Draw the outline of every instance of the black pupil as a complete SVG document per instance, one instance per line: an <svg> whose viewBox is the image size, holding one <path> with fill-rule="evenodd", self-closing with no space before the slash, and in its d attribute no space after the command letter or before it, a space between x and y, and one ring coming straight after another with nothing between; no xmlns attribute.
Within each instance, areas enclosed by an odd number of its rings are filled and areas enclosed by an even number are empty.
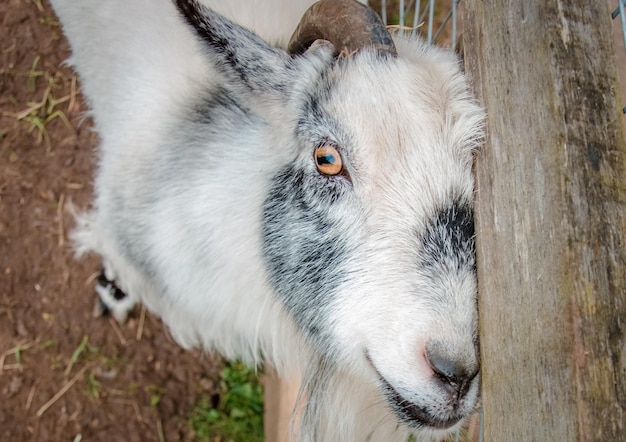
<svg viewBox="0 0 626 442"><path fill-rule="evenodd" d="M331 154L326 154L328 155L321 155L317 156L317 161L318 165L334 164L336 163L335 156Z"/></svg>

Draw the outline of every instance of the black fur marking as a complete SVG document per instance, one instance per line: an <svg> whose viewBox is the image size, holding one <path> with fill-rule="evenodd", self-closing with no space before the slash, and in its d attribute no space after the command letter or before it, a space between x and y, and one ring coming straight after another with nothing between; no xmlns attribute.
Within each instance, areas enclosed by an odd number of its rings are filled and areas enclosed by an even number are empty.
<svg viewBox="0 0 626 442"><path fill-rule="evenodd" d="M302 135L308 138L319 140L327 137L329 133L322 133L319 129L338 131L341 126L336 122L330 118L324 110L324 106L330 99L334 85L329 75L330 68L320 72L320 77L310 88L310 94L303 98L304 105L302 106L297 125L297 132Z"/></svg>
<svg viewBox="0 0 626 442"><path fill-rule="evenodd" d="M101 315L106 317L110 314L110 310L108 306L98 294L98 304L101 312L97 312L96 315L99 316Z"/></svg>
<svg viewBox="0 0 626 442"><path fill-rule="evenodd" d="M105 272L103 268L98 276L96 281L100 286L105 287L110 284L111 284L111 280L110 282L105 275Z"/></svg>
<svg viewBox="0 0 626 442"><path fill-rule="evenodd" d="M113 286L113 292L112 290L113 298L118 301L119 301L125 298L126 298L126 294L120 289L116 286Z"/></svg>
<svg viewBox="0 0 626 442"><path fill-rule="evenodd" d="M97 279L96 283L100 286L104 288L116 301L120 301L124 299L127 295L120 289L116 285L114 281L110 281L105 275L104 270L102 270ZM106 315L109 310L109 306L99 297L100 304L103 308L103 314Z"/></svg>
<svg viewBox="0 0 626 442"><path fill-rule="evenodd" d="M422 238L423 245L425 253L422 265L428 267L441 265L452 266L451 270L458 270L469 267L475 271L475 238L473 212L471 206L466 203L456 202L439 211L430 224Z"/></svg>
<svg viewBox="0 0 626 442"><path fill-rule="evenodd" d="M314 343L322 343L321 348L329 348L330 337L327 311L337 288L343 281L345 260L348 255L347 234L342 226L330 216L333 206L347 196L350 186L343 180L330 180L314 172L310 174L288 167L276 176L264 206L263 227L263 252L266 258L269 279L285 306L298 325Z"/></svg>

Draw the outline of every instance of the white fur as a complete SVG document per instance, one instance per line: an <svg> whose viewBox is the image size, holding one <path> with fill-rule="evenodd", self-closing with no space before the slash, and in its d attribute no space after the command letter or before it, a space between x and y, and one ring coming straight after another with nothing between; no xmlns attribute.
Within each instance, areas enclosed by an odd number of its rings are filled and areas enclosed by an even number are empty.
<svg viewBox="0 0 626 442"><path fill-rule="evenodd" d="M269 363L287 377L303 376L304 394L314 401L317 435L301 434L300 438L324 441L404 441L411 432L390 413L372 365L406 398L438 401L431 370L424 358L425 344L433 338L447 342L457 353L471 354L476 331L475 282L472 275L452 274L434 288L415 267L416 233L424 229L437 208L450 200L452 191L471 201L473 185L471 173L472 151L480 137L482 113L473 103L453 55L415 41L396 40L400 60L387 67L365 60L357 67L337 71L342 84L328 104L328 111L339 116L358 150L350 150L348 164L359 204L352 213L337 213L338 223L354 224L355 237L350 239L360 254L350 261L350 277L333 300L332 319L336 361L324 382L309 372L320 361L318 351L303 335L268 281L261 243L262 208L272 179L284 164L310 162L310 153L293 153L291 129L298 102L286 101L265 111L267 124L249 133L230 126L230 142L209 147L227 158L209 172L182 171L173 188L166 188L153 178L152 170L168 167L160 143L173 137L186 115L186 104L214 85L220 84L223 76L169 0L52 0L73 49L72 62L79 73L101 141L94 209L79 216L74 238L79 254L95 251L102 257L106 270L133 302L141 302L163 319L181 346L215 349L229 358L242 358L249 363ZM205 3L273 43L284 44L310 1L215 1ZM120 245L120 200L124 200L125 216L144 231L150 245L143 258L160 270L156 281ZM430 292L455 293L446 305L434 305ZM417 433L419 438L442 437L450 431L429 430ZM467 401L474 403L479 391L474 386ZM315 76L317 67L311 66L306 75ZM153 194L154 204L144 204Z"/></svg>

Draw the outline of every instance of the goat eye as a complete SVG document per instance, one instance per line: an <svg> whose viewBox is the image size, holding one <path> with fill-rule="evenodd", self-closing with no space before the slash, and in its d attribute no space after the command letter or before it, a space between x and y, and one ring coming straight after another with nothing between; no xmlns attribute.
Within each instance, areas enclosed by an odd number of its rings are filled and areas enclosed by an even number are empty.
<svg viewBox="0 0 626 442"><path fill-rule="evenodd" d="M328 145L323 145L316 148L314 154L317 168L319 172L325 175L333 176L342 173L343 169L343 162L341 156L335 147Z"/></svg>

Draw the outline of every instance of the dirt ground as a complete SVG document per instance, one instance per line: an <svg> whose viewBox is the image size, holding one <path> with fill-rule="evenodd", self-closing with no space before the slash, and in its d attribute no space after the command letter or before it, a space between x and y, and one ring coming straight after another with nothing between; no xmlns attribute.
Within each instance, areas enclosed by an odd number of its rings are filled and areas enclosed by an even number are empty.
<svg viewBox="0 0 626 442"><path fill-rule="evenodd" d="M0 441L161 441L194 440L187 421L200 397L213 398L218 394L217 377L222 364L221 358L197 352L184 351L174 343L158 319L138 309L126 324L119 325L109 318L93 318L93 279L100 267L96 257L76 261L67 236L73 224L69 206L86 207L91 197L96 137L91 131L91 121L83 118L85 110L74 73L62 63L69 54L68 46L47 0L1 0L0 8ZM616 36L616 46L621 50L619 68L626 75L626 52Z"/></svg>
<svg viewBox="0 0 626 442"><path fill-rule="evenodd" d="M173 342L158 319L138 309L126 324L120 325L107 318L93 318L93 278L100 262L94 257L78 261L74 259L67 235L73 224L69 206L86 207L90 200L96 136L92 133L90 120L84 120L84 106L72 71L62 64L70 52L48 1L34 0L1 0L0 5L0 237L0 440L8 442L27 441L160 441L194 440L187 421L199 397L211 397L217 393L216 381L222 360L199 352L184 351Z"/></svg>

